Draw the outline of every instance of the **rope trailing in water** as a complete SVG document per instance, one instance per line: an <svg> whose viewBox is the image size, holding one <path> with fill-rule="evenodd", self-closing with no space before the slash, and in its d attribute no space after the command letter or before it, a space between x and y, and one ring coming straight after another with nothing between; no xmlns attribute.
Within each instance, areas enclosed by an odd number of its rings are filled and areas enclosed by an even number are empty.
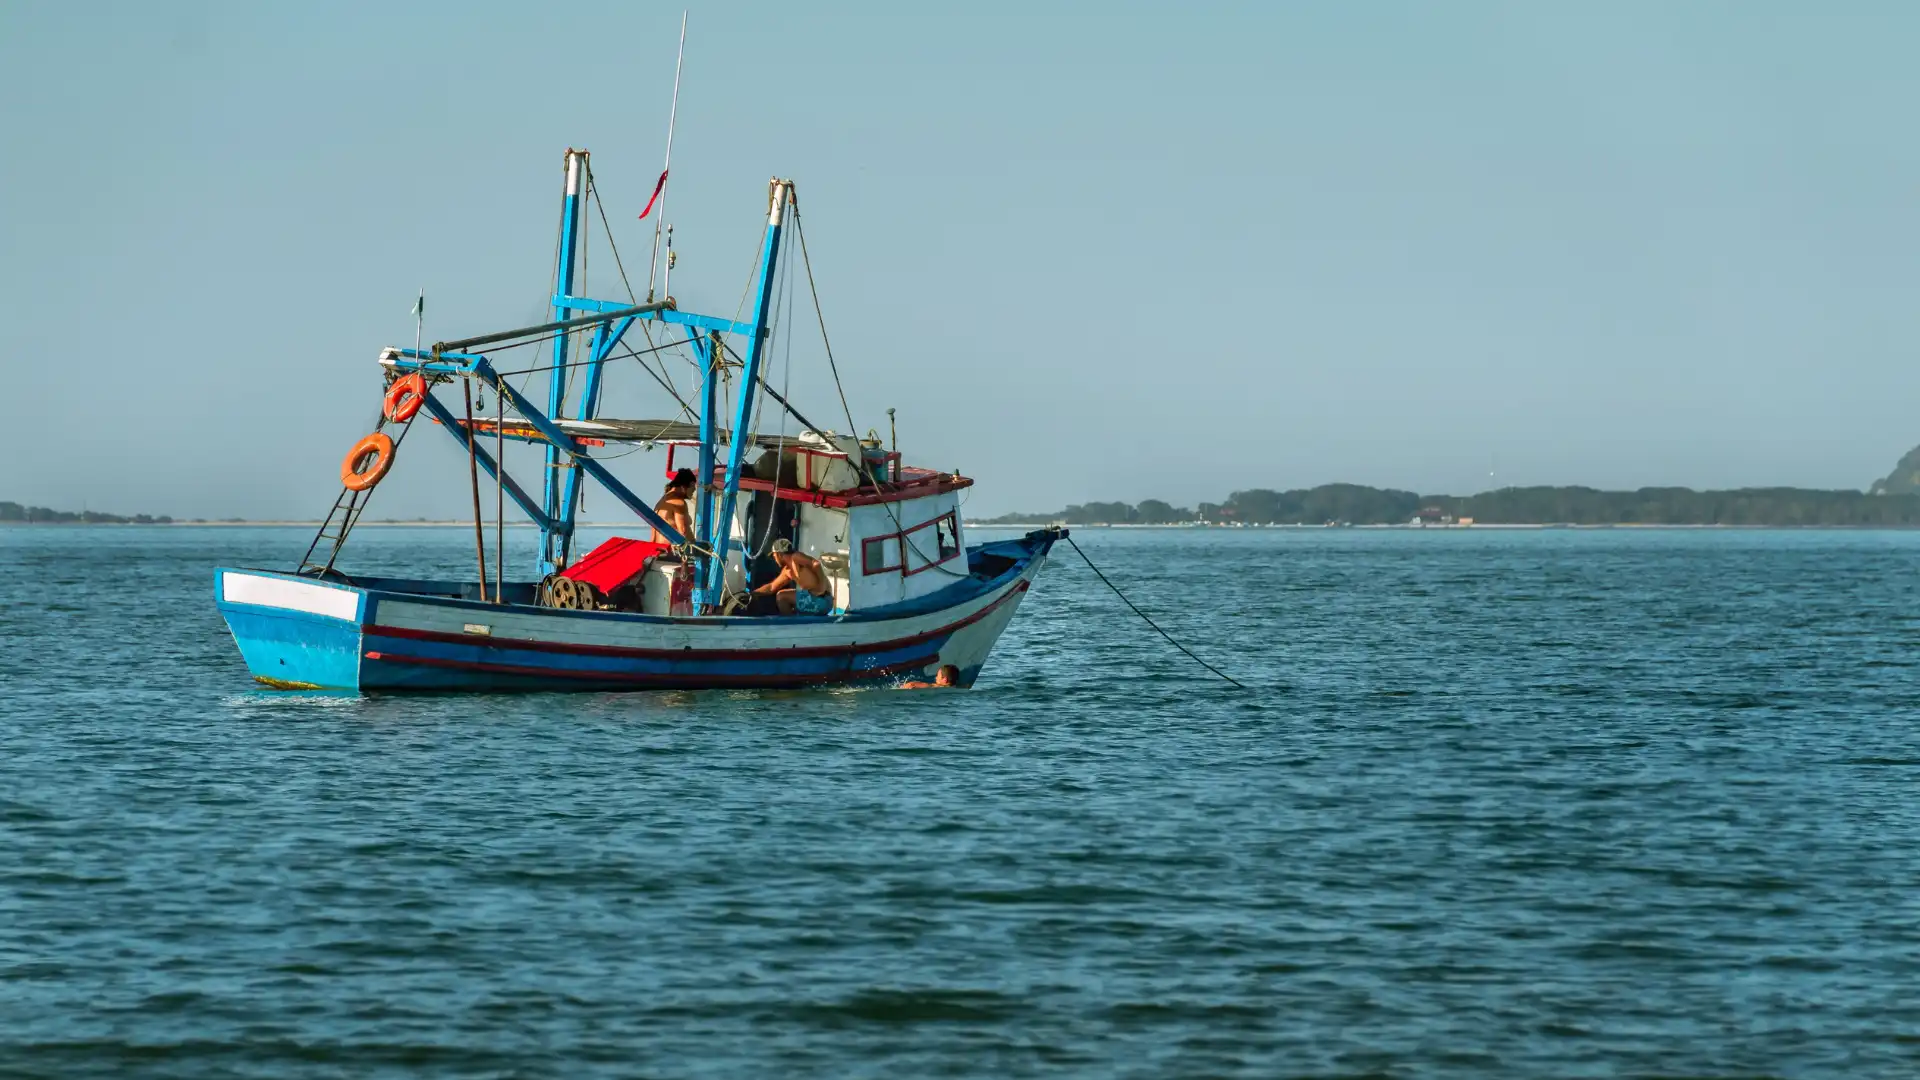
<svg viewBox="0 0 1920 1080"><path fill-rule="evenodd" d="M1150 617L1133 603L1086 555L1069 535L1065 538L1096 576L1104 583L1138 616L1148 625L1182 653L1214 674L1237 688L1245 690L1245 686L1193 653L1156 624Z"/></svg>

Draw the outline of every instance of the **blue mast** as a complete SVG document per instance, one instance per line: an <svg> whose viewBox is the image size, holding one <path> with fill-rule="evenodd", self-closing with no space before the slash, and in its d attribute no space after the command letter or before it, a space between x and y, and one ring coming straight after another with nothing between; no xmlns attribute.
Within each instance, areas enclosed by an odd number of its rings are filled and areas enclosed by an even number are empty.
<svg viewBox="0 0 1920 1080"><path fill-rule="evenodd" d="M792 198L792 181L775 178L771 183L769 219L762 256L750 336L729 440L727 470L717 512L709 522L703 522L714 555L705 575L705 599L710 603L722 594L737 494L754 404L758 396L760 368L767 337L771 294L785 208ZM711 385L720 358L715 357L709 366L708 389L703 395L703 462L709 458L715 437L711 422L715 399Z"/></svg>
<svg viewBox="0 0 1920 1080"><path fill-rule="evenodd" d="M549 441L544 449L543 506L553 527L542 527L539 573L543 576L559 569L567 557L572 531L572 496L577 490L573 483L562 483L560 473L564 460L561 449ZM575 293L576 253L584 205L584 176L588 152L569 148L566 153L566 183L563 201L560 243L555 283L557 297L552 309L555 322L568 318L569 308L557 300ZM563 332L555 338L550 376L547 416L562 417L566 392L568 352L571 334ZM562 508L563 489L569 505ZM595 336L597 345L605 331Z"/></svg>
<svg viewBox="0 0 1920 1080"><path fill-rule="evenodd" d="M701 364L701 390L697 498L693 523L695 538L707 537L712 533L713 495L711 481L715 464L714 426L719 378L724 362L724 346L719 331L711 331L703 338L688 327L688 334ZM708 601L705 577L710 567L704 556L696 556L698 568L692 598L693 611L703 611Z"/></svg>

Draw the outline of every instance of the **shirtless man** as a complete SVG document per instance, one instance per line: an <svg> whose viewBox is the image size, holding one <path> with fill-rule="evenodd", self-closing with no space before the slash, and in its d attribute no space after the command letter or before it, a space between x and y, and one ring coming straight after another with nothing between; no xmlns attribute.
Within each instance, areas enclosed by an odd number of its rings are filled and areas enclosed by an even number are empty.
<svg viewBox="0 0 1920 1080"><path fill-rule="evenodd" d="M696 476L692 469L680 468L665 487L665 492L653 509L685 539L692 539L693 528L690 501L696 486Z"/></svg>
<svg viewBox="0 0 1920 1080"><path fill-rule="evenodd" d="M771 555L782 571L775 579L752 591L758 594L772 593L782 615L826 615L831 613L833 605L827 578L818 561L807 555L793 551L791 541L780 537L771 545Z"/></svg>

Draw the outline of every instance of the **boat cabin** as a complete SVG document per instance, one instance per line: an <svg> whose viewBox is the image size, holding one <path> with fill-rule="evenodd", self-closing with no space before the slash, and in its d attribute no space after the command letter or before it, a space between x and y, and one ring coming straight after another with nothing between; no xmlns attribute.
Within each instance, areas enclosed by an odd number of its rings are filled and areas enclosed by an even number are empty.
<svg viewBox="0 0 1920 1080"><path fill-rule="evenodd" d="M900 453L882 449L877 438L861 440L828 431L803 430L798 436L752 436L731 520L723 592L744 593L779 576L771 546L780 538L819 562L829 584L832 608L835 613L867 611L916 600L969 575L959 493L974 483L965 475L903 465ZM655 530L648 541L618 536L556 570L560 576L595 586L593 592L562 600L559 605L682 616L694 614L693 571L673 550L669 538ZM580 445L636 444L667 447L664 478L697 463L699 444L693 426L678 420L560 419L551 423ZM546 441L544 434L525 421L481 419L454 422L484 443L495 436L535 445ZM713 493L723 487L726 467L716 462L710 480Z"/></svg>
<svg viewBox="0 0 1920 1080"><path fill-rule="evenodd" d="M778 576L779 568L772 556L774 541L786 539L795 551L818 560L827 581L834 612L873 610L917 599L969 575L958 493L974 482L965 476L902 465L899 453L880 450L876 439L863 441L829 432L805 431L798 438L758 439L733 513L725 579L730 594L751 590ZM603 551L636 543L631 540L610 541L561 573L585 567L580 580L590 580L610 598L650 614L689 615L690 572L657 536L643 548L630 548L626 562L595 568L588 565ZM671 440L664 475L670 479L698 444L690 440ZM613 580L644 555L645 565L636 578ZM614 420L603 434L617 440L622 423ZM717 487L724 479L718 467L710 481ZM617 591L631 582L638 597Z"/></svg>

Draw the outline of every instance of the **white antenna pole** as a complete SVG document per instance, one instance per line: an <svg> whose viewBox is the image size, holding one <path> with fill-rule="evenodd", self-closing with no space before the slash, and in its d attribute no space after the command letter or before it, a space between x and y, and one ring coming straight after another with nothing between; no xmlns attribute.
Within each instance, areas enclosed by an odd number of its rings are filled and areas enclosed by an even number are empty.
<svg viewBox="0 0 1920 1080"><path fill-rule="evenodd" d="M670 223L665 225L665 240L666 260L664 269L661 275L661 284L660 291L665 295L671 296L670 287L671 272L674 267L675 259L673 244L673 227Z"/></svg>
<svg viewBox="0 0 1920 1080"><path fill-rule="evenodd" d="M687 16L687 12L683 10L682 22L670 114L665 160L663 164L663 183L670 173L671 151L677 115L677 101L684 55ZM661 189L649 275L648 303L655 300L655 283L657 279L662 225L665 215L666 191L663 185Z"/></svg>

